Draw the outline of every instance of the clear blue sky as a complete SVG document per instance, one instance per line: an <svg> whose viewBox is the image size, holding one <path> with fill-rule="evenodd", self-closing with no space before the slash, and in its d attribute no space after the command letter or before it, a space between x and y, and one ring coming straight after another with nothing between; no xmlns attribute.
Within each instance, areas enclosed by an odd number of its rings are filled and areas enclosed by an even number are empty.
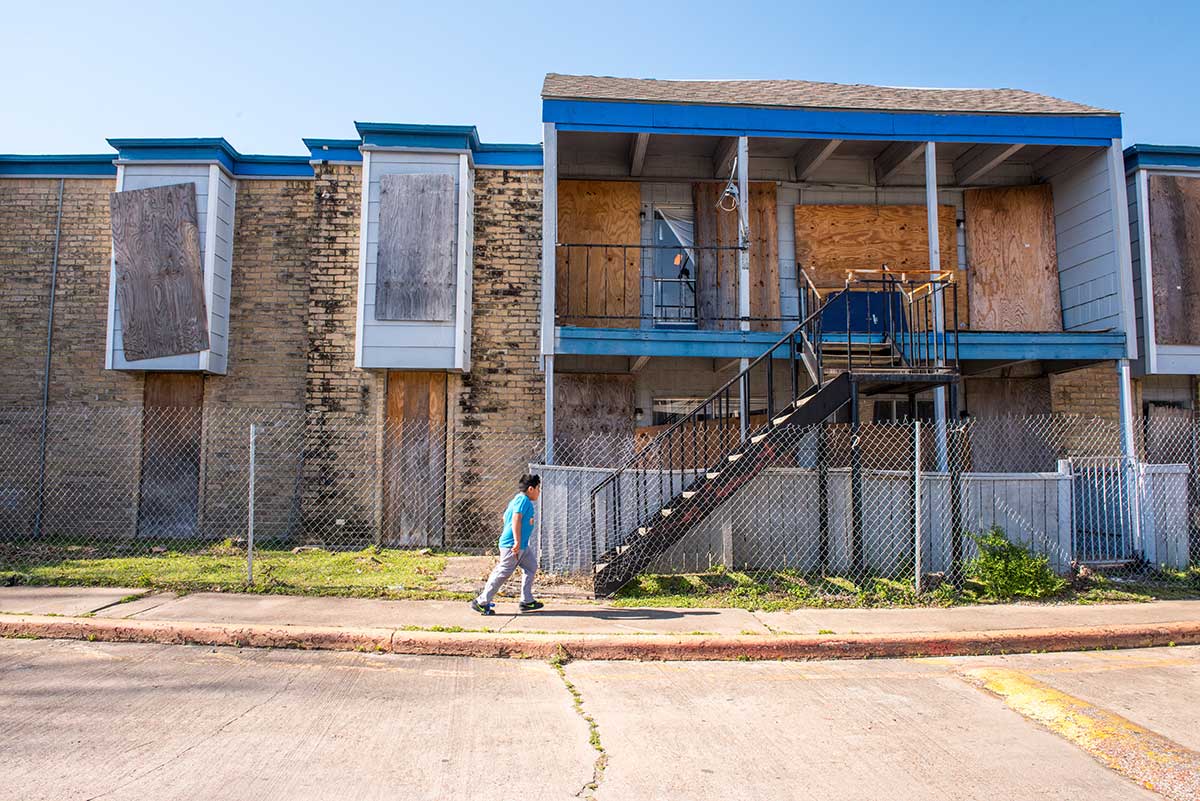
<svg viewBox="0 0 1200 801"><path fill-rule="evenodd" d="M212 1L201 3L10 3L3 11L3 45L0 49L0 153L106 152L105 137L223 136L244 153L304 153L300 137L354 137L353 120L477 125L485 142L540 142L540 85L546 71L665 78L788 78L914 86L1019 87L1124 112L1125 143L1200 144L1200 58L1194 36L1200 28L1200 2L1056 2L823 2L619 2L388 3L328 2L257 3Z"/></svg>

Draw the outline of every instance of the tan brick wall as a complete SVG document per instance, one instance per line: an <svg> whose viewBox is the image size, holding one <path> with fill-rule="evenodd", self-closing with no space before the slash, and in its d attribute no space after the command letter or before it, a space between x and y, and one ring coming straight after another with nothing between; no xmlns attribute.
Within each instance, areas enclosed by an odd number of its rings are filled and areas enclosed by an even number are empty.
<svg viewBox="0 0 1200 801"><path fill-rule="evenodd" d="M1119 421L1119 399L1118 376L1114 362L1106 362L1096 365L1050 376L1051 411L1056 414L1070 414Z"/></svg>
<svg viewBox="0 0 1200 801"><path fill-rule="evenodd" d="M377 421L381 420L386 392L386 373L354 368L362 169L360 165L318 164L313 185L313 211L309 242L310 271L307 295L306 388L307 431L302 504L306 530L311 533L328 529L339 518L346 523L337 530L340 537L373 540L378 531L380 492L378 469L383 445Z"/></svg>
<svg viewBox="0 0 1200 801"><path fill-rule="evenodd" d="M452 481L447 481L450 533L459 535L446 545L494 546L503 507L515 491L517 480L538 452L543 430L544 379L540 369L540 322L542 171L481 169L476 172L472 324L472 369L467 375L451 376L448 422L455 434L450 460Z"/></svg>

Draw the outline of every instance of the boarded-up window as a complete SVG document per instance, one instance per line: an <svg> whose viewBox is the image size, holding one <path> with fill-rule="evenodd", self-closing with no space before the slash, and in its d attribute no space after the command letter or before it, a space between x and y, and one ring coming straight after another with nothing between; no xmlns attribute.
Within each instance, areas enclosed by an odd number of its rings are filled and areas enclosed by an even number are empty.
<svg viewBox="0 0 1200 801"><path fill-rule="evenodd" d="M138 532L147 539L194 537L197 529L201 454L204 377L200 374L151 372L146 374L144 384L142 451L138 516Z"/></svg>
<svg viewBox="0 0 1200 801"><path fill-rule="evenodd" d="M922 205L797 205L794 209L796 262L821 290L844 287L848 270L879 270L885 263L892 271L908 273L912 279L929 270L927 209ZM957 275L957 244L955 210L952 205L939 205L938 210L938 234L941 262L937 269L951 272L955 277L959 324L965 326L968 318L966 287ZM949 319L953 310L948 302L945 310Z"/></svg>
<svg viewBox="0 0 1200 801"><path fill-rule="evenodd" d="M640 277L640 187L634 182L590 181L565 180L558 183L558 246L556 256L556 310L561 325L601 327L638 327L641 310Z"/></svg>
<svg viewBox="0 0 1200 801"><path fill-rule="evenodd" d="M555 373L554 401L556 439L567 443L580 440L592 435L625 435L632 438L634 426L634 376L629 374L587 374Z"/></svg>
<svg viewBox="0 0 1200 801"><path fill-rule="evenodd" d="M1058 275L1052 193L1049 185L966 190L965 194L966 236L971 269L970 300L974 328L980 330L1007 331L1058 331L1063 329Z"/></svg>
<svg viewBox="0 0 1200 801"><path fill-rule="evenodd" d="M209 341L197 212L195 184L186 183L112 193L110 200L111 224L117 303L120 313L125 360L131 361L199 352L209 347Z"/></svg>
<svg viewBox="0 0 1200 801"><path fill-rule="evenodd" d="M1200 315L1196 311L1200 306L1200 179L1177 176L1151 175L1149 179L1149 216L1155 335L1156 343L1170 345L1200 345Z"/></svg>
<svg viewBox="0 0 1200 801"><path fill-rule="evenodd" d="M715 183L694 183L693 188L697 269L697 299L700 328L707 330L734 330L738 329L738 240L737 211L723 211L716 205L725 187ZM750 185L749 218L750 246L750 316L755 319L751 326L755 331L778 330L780 313L777 210L775 184L755 182Z"/></svg>
<svg viewBox="0 0 1200 801"><path fill-rule="evenodd" d="M379 234L376 272L375 317L380 320L449 321L453 316L454 288L454 208L455 190L453 177L442 174L418 174L414 175L384 175L380 179Z"/></svg>

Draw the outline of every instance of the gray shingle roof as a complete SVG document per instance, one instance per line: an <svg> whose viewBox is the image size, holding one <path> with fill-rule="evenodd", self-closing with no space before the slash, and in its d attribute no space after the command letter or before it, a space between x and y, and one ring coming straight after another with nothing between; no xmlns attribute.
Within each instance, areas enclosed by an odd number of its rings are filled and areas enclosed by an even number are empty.
<svg viewBox="0 0 1200 801"><path fill-rule="evenodd" d="M541 94L545 98L781 107L823 109L841 109L951 113L1030 114L1046 115L1114 115L1119 113L1018 89L944 89L889 87L790 80L669 80L568 75L548 73Z"/></svg>

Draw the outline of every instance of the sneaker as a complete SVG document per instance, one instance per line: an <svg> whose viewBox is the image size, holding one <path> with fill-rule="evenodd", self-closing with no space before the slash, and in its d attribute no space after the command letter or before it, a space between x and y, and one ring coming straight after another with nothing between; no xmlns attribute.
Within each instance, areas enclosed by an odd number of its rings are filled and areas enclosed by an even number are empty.
<svg viewBox="0 0 1200 801"><path fill-rule="evenodd" d="M523 602L519 604L519 609L523 612L535 611L544 608L544 603L536 600L528 602Z"/></svg>
<svg viewBox="0 0 1200 801"><path fill-rule="evenodd" d="M471 609L482 615L489 616L495 614L494 605L490 603L486 605L482 604L476 599L472 599L470 602Z"/></svg>

